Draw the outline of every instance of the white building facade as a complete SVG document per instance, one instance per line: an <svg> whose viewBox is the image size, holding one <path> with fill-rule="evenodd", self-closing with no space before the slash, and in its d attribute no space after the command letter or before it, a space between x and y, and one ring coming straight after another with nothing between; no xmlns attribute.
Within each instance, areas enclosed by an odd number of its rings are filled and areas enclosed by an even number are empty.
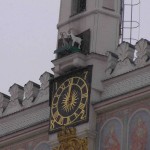
<svg viewBox="0 0 150 150"><path fill-rule="evenodd" d="M54 52L57 58L51 62L55 65L52 69L55 75L46 72L40 76L41 86L31 81L30 81L22 87L16 84L9 88L10 93L10 97L0 92L0 149L5 150L70 150L80 149L85 150L150 150L150 98L150 42L145 39L139 40L135 45L125 42L119 43L120 38L121 10L121 0L61 0L58 26L58 47ZM86 81L88 74L82 72L87 66L92 66L91 76L91 82ZM75 78L80 78L89 92L85 93L83 85L79 86L79 79L76 83ZM84 104L80 115L80 110L77 104L82 102ZM79 113L76 118L70 117L77 113L77 109ZM85 115L86 120L82 122L82 115ZM69 124L65 119L65 117L70 119ZM137 51L137 57L134 58L135 51ZM60 104L67 102L62 108ZM60 130L60 126L68 128ZM59 115L55 116L55 112L59 112ZM73 137L78 144L74 144ZM62 112L63 107L67 113ZM72 144L67 143L70 139ZM52 81L49 86L49 80ZM71 79L71 83L67 82ZM76 123L78 119L79 123Z"/></svg>

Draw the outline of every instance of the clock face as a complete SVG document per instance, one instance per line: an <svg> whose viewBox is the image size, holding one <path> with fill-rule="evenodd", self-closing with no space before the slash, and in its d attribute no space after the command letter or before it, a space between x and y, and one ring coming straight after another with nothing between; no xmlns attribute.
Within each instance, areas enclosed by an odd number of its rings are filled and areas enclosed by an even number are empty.
<svg viewBox="0 0 150 150"><path fill-rule="evenodd" d="M62 76L51 81L51 96L50 101L51 99L50 106L51 110L50 115L50 132L54 132L59 130L63 126L69 126L78 124L84 122L88 121L89 100L90 93L91 73L92 68L90 65L89 67L72 72L71 73L64 76Z"/></svg>

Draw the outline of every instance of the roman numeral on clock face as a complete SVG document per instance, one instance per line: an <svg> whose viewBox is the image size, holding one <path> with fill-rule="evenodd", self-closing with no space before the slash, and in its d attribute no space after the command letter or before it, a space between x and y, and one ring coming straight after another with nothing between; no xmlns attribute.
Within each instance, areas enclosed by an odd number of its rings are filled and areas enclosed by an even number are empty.
<svg viewBox="0 0 150 150"><path fill-rule="evenodd" d="M88 93L84 93L83 95L82 93L82 98L87 98L88 97Z"/></svg>
<svg viewBox="0 0 150 150"><path fill-rule="evenodd" d="M81 87L82 90L86 85L84 83Z"/></svg>
<svg viewBox="0 0 150 150"><path fill-rule="evenodd" d="M85 71L84 74L84 80L86 80L87 79L88 71Z"/></svg>
<svg viewBox="0 0 150 150"><path fill-rule="evenodd" d="M71 122L71 121L70 117L67 117L66 125L67 124L68 126Z"/></svg>
<svg viewBox="0 0 150 150"><path fill-rule="evenodd" d="M61 126L62 125L64 124L64 118L62 117L61 116L58 122Z"/></svg>
<svg viewBox="0 0 150 150"><path fill-rule="evenodd" d="M79 115L75 112L73 115L75 116L75 118L79 117L77 116Z"/></svg>
<svg viewBox="0 0 150 150"><path fill-rule="evenodd" d="M79 109L83 110L84 109L86 105L82 103L80 103L79 108Z"/></svg>
<svg viewBox="0 0 150 150"><path fill-rule="evenodd" d="M53 117L56 121L59 116L59 114L57 110L53 115Z"/></svg>
<svg viewBox="0 0 150 150"><path fill-rule="evenodd" d="M63 91L66 87L63 83L60 87Z"/></svg>

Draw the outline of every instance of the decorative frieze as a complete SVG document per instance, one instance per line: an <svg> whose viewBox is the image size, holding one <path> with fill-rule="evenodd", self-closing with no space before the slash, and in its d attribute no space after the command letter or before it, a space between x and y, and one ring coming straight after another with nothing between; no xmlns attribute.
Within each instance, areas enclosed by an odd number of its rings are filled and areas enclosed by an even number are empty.
<svg viewBox="0 0 150 150"><path fill-rule="evenodd" d="M66 150L68 149L73 150L77 149L82 150L88 150L88 139L87 137L83 138L82 139L77 137L76 132L76 128L71 128L73 127L67 128L63 127L65 128L61 129L63 130L59 132L57 136L58 138L58 142L59 140L60 145L52 149L55 150Z"/></svg>
<svg viewBox="0 0 150 150"><path fill-rule="evenodd" d="M10 97L9 96L2 93L0 93L0 117L1 117L7 106L10 100Z"/></svg>
<svg viewBox="0 0 150 150"><path fill-rule="evenodd" d="M21 86L15 83L15 84L12 85L9 90L11 96L10 97L10 101L4 113L4 115L7 115L13 113L22 109L23 96L24 92L24 88Z"/></svg>
<svg viewBox="0 0 150 150"><path fill-rule="evenodd" d="M145 39L142 39L136 43L135 47L137 51L136 56L137 57L135 61L135 62L137 66L137 67L141 67L145 65L149 62L150 62L149 59L150 61L150 41L149 41Z"/></svg>
<svg viewBox="0 0 150 150"><path fill-rule="evenodd" d="M46 89L49 85L49 80L53 78L53 75L50 73L48 72L46 72L42 74L39 79L41 83L41 88L39 88L43 90Z"/></svg>
<svg viewBox="0 0 150 150"><path fill-rule="evenodd" d="M112 52L108 51L107 54L108 58L107 62L106 75L109 76L112 74L117 64L118 60L118 55Z"/></svg>
<svg viewBox="0 0 150 150"><path fill-rule="evenodd" d="M13 101L18 100L20 103L21 104L23 99L24 89L23 87L15 83L15 84L12 85L9 90L11 97L10 96L10 101Z"/></svg>
<svg viewBox="0 0 150 150"><path fill-rule="evenodd" d="M35 100L36 105L38 103L39 103L49 100L49 82L53 77L53 75L51 74L52 73L46 72L42 74L39 79L41 83L41 85L40 90Z"/></svg>
<svg viewBox="0 0 150 150"><path fill-rule="evenodd" d="M116 53L108 52L109 53L108 58L108 63L107 67L106 72L107 77L119 75L130 71L134 69L135 67L134 61L135 47L129 43L125 42L124 42L120 44L116 50Z"/></svg>
<svg viewBox="0 0 150 150"><path fill-rule="evenodd" d="M135 69L146 66L146 65L150 64L150 41L149 41L145 39L141 39L134 46L129 43L125 42L123 42L117 47L116 52L117 53L108 52L108 64L106 70L106 74L107 78L115 76L126 73Z"/></svg>
<svg viewBox="0 0 150 150"><path fill-rule="evenodd" d="M48 100L49 100L49 79L50 81L53 77L53 75L47 72L44 72L40 77L41 86L31 81L28 81L23 87L17 84L16 83L12 85L9 89L10 95L10 97L2 93L0 93L0 117L3 116L8 115L26 108L36 104L44 102Z"/></svg>
<svg viewBox="0 0 150 150"><path fill-rule="evenodd" d="M34 101L34 99L37 95L39 91L40 85L37 84L31 81L30 81L26 83L24 87L25 99L28 99L32 97L33 98L32 101Z"/></svg>
<svg viewBox="0 0 150 150"><path fill-rule="evenodd" d="M119 75L130 71L134 69L135 67L134 63L133 59L134 61L134 56L135 50L134 46L129 43L125 42L121 43L118 47L117 50L118 58L119 56L118 62L114 71L113 75Z"/></svg>
<svg viewBox="0 0 150 150"><path fill-rule="evenodd" d="M126 60L124 59L130 59L128 60L133 61L134 57L135 47L129 43L127 42L123 42L118 46L117 51L117 53L119 58L118 61L122 62Z"/></svg>
<svg viewBox="0 0 150 150"><path fill-rule="evenodd" d="M37 84L31 81L29 81L25 84L24 89L24 97L23 106L26 107L30 107L33 103L34 102L36 97L37 97L38 93L39 93L40 85Z"/></svg>

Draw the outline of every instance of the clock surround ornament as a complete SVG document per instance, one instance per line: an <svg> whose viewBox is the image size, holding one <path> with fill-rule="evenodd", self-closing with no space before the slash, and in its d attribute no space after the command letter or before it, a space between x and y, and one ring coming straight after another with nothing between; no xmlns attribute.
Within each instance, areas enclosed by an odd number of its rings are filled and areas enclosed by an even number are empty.
<svg viewBox="0 0 150 150"><path fill-rule="evenodd" d="M77 137L76 130L77 129L72 127L68 128L62 127L62 130L57 133L57 137L59 142L59 145L56 147L52 149L55 150L78 150L76 149L83 150L88 150L88 139L87 137L81 138Z"/></svg>
<svg viewBox="0 0 150 150"><path fill-rule="evenodd" d="M65 74L65 75L55 78L54 79L50 81L50 123L49 132L52 133L61 130L62 126L66 126L69 127L77 125L83 123L87 122L89 118L89 108L90 92L92 73L92 66L86 66L88 67L77 69L75 70Z"/></svg>

